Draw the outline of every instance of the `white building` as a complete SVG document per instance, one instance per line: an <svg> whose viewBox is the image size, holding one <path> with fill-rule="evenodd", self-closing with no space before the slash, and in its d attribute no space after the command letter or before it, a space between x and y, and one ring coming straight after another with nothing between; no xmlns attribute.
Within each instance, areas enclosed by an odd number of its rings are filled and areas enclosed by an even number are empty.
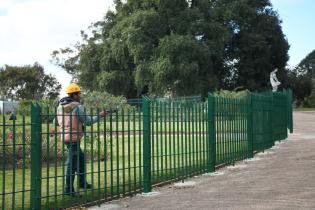
<svg viewBox="0 0 315 210"><path fill-rule="evenodd" d="M6 114L12 112L10 111L14 111L15 108L17 108L19 103L16 101L0 101L0 114Z"/></svg>

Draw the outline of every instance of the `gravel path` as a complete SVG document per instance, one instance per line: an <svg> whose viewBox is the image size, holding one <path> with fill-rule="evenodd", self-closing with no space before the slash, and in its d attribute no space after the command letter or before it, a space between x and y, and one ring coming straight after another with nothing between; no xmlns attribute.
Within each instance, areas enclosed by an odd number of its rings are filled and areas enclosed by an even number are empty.
<svg viewBox="0 0 315 210"><path fill-rule="evenodd" d="M105 204L100 207L91 207L90 210L109 209L200 209L238 209L242 210L263 209L315 209L315 112L296 112L294 115L294 134L291 134L287 140L277 144L272 148L256 155L254 159L250 161L243 161L236 164L235 167L230 166L218 170L216 175L204 175L192 178L188 180L191 185L175 185L173 184L158 188L153 188L157 195L147 196L138 195L131 198L125 198Z"/></svg>

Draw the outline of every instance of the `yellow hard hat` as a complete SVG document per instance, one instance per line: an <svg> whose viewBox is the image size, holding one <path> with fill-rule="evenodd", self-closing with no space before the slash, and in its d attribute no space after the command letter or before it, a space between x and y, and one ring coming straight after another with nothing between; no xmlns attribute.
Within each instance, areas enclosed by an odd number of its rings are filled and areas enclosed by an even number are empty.
<svg viewBox="0 0 315 210"><path fill-rule="evenodd" d="M66 91L67 95L68 94L79 92L81 92L81 90L79 86L75 83L70 84L67 88Z"/></svg>

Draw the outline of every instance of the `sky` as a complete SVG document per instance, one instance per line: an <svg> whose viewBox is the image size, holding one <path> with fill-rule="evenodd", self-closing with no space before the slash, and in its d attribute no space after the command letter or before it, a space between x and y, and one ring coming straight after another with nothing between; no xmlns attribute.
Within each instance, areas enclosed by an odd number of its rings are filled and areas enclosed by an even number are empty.
<svg viewBox="0 0 315 210"><path fill-rule="evenodd" d="M292 66L296 65L311 52L315 49L315 0L271 0L273 7L278 13L282 22L282 29L287 38L290 45L289 53L290 59L288 64Z"/></svg>
<svg viewBox="0 0 315 210"><path fill-rule="evenodd" d="M88 28L90 24L103 18L109 8L113 7L113 0L11 0L0 0L0 66L9 65L21 66L24 65L31 65L37 62L44 66L45 72L53 74L63 86L61 93L62 96L66 87L70 83L71 77L63 70L50 62L52 51L61 48L72 46L78 41L80 41L80 31ZM313 12L315 8L315 0L270 0L275 10L277 10L282 21L282 29L287 38L290 45L289 55L290 57L288 64L292 66L296 65L309 53L315 49L315 13Z"/></svg>
<svg viewBox="0 0 315 210"><path fill-rule="evenodd" d="M62 85L61 96L71 80L71 76L60 68L51 63L51 51L70 46L73 46L76 42L81 40L80 33L81 30L86 30L92 23L102 19L109 8L113 6L112 0L0 0L0 66L9 65L21 66L24 65L32 65L36 62L40 63L44 68L46 73L50 73L54 75Z"/></svg>

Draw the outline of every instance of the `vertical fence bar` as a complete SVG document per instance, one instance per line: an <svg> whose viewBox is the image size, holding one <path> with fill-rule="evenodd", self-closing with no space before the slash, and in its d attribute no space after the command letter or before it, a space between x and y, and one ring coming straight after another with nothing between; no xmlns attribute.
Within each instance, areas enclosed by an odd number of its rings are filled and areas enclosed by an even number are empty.
<svg viewBox="0 0 315 210"><path fill-rule="evenodd" d="M169 100L168 116L169 128L169 132L170 134L169 139L169 143L170 163L171 179L173 179L175 175L175 146L175 128L174 115L175 115L173 107L174 105L174 103ZM173 147L171 146L172 144L173 141ZM173 159L173 165L172 162L172 157ZM173 152L173 156L171 155ZM172 108L172 112L171 110Z"/></svg>
<svg viewBox="0 0 315 210"><path fill-rule="evenodd" d="M122 107L121 112L122 126L121 131L122 129L122 163L123 177L123 181L122 179L123 183L122 182L123 186L123 194L125 197L126 189L126 185L125 180L126 182L125 161L125 130L124 123L125 125L124 118L124 110Z"/></svg>
<svg viewBox="0 0 315 210"><path fill-rule="evenodd" d="M168 168L168 161L167 144L167 124L166 120L167 110L167 102L164 102L164 153L165 159L164 157L165 165L165 171L164 169L165 178L168 179L168 174L169 176L168 171L169 173Z"/></svg>
<svg viewBox="0 0 315 210"><path fill-rule="evenodd" d="M119 167L119 158L120 160L119 153L119 126L118 117L118 113L117 111L115 116L116 124L116 146L115 144L116 148L116 171L117 169L116 174L116 192L118 196L120 192L119 185L120 180L119 179L120 170Z"/></svg>
<svg viewBox="0 0 315 210"><path fill-rule="evenodd" d="M5 184L6 176L6 161L3 161L2 166L2 196L1 194L2 200L2 209L5 209L6 187L6 182ZM7 159L6 158L6 119L4 113L2 116L3 121L2 128L2 135L3 143L2 148L3 160Z"/></svg>
<svg viewBox="0 0 315 210"><path fill-rule="evenodd" d="M182 150L180 150L180 125L179 127L180 123L180 117L179 119L180 113L180 102L177 102L176 105L176 124L177 130L176 134L177 150L177 167L176 176L181 176L181 167L180 163L181 165L180 159L181 161L180 155ZM175 109L174 112L175 114Z"/></svg>
<svg viewBox="0 0 315 210"><path fill-rule="evenodd" d="M155 154L156 160L156 172L157 172L155 176L158 181L160 178L160 171L159 154L159 122L159 105L160 103L156 101L155 104L155 130L153 132L155 131L156 141L155 139L156 145L156 150ZM155 163L155 160L154 161Z"/></svg>
<svg viewBox="0 0 315 210"><path fill-rule="evenodd" d="M12 173L13 172L12 176L13 181L12 188L12 209L15 209L15 197L16 191L15 193L16 189L16 161L17 157L16 152L16 125L15 118L13 118L12 130L13 136L13 140L12 138L13 142L13 169Z"/></svg>
<svg viewBox="0 0 315 210"><path fill-rule="evenodd" d="M142 188L142 142L141 133L142 129L143 129L141 125L142 125L141 120L142 120L141 117L141 112L138 108L138 130L139 140L138 144L140 145L138 145L139 151L139 161L138 159L139 167L139 187L141 193L143 189ZM149 129L150 131L150 128Z"/></svg>
<svg viewBox="0 0 315 210"><path fill-rule="evenodd" d="M247 158L253 158L253 124L253 113L252 100L252 95L250 92L247 97L247 142L248 140Z"/></svg>
<svg viewBox="0 0 315 210"><path fill-rule="evenodd" d="M50 146L49 129L49 120L47 120L45 124L46 124L46 178L47 176L46 183L46 209L49 209L49 197L50 199L49 192L49 179L50 169L49 171L50 162L49 158L50 154ZM49 118L49 109L50 108L46 107L46 118Z"/></svg>
<svg viewBox="0 0 315 210"><path fill-rule="evenodd" d="M150 103L149 99L145 98L142 99L143 107L143 156L143 166L144 186L144 192L146 193L151 192L151 151L150 140L151 142L150 135Z"/></svg>
<svg viewBox="0 0 315 210"><path fill-rule="evenodd" d="M203 165L202 163L203 167L202 165L203 172L206 172L206 149L205 145L206 147L205 133L206 129L205 131L205 116L204 111L205 113L205 107L203 102L202 104L202 108L201 108L203 113L202 114L202 119L201 117L202 123L202 142L203 158Z"/></svg>
<svg viewBox="0 0 315 210"><path fill-rule="evenodd" d="M220 138L218 142L219 143L220 153L220 163L225 163L225 139L224 130L226 127L224 123L225 123L225 118L223 110L224 110L224 100L221 96L220 98L216 100L219 101L219 106L215 107L218 108L220 111L218 113L220 121L219 120L220 126Z"/></svg>
<svg viewBox="0 0 315 210"><path fill-rule="evenodd" d="M177 172L176 168L177 170L176 161L176 148L180 147L179 146L178 143L176 146L176 132L175 128L176 122L175 116L176 118L176 111L175 113L176 108L176 104L173 102L171 102L170 106L171 106L169 111L171 112L169 113L172 118L171 121L172 119L172 123L173 133L172 131L173 139L173 149L172 147L173 151L173 173L171 178L173 178L171 179L175 178L177 175L176 171Z"/></svg>
<svg viewBox="0 0 315 210"><path fill-rule="evenodd" d="M235 103L236 115L236 134L237 132L236 137L236 157L238 161L240 158L240 144L241 138L240 134L241 136L240 121L240 117L241 111L240 113L241 103L242 103L240 99L236 99Z"/></svg>
<svg viewBox="0 0 315 210"><path fill-rule="evenodd" d="M195 135L196 130L195 127L196 118L195 113L195 104L192 103L191 106L192 109L191 114L191 125L192 131L191 135L192 141L191 148L192 146L192 154L191 152L192 158L192 167L191 165L192 170L192 174L195 174L196 170L196 155L197 153L196 146Z"/></svg>
<svg viewBox="0 0 315 210"><path fill-rule="evenodd" d="M90 158L91 172L91 185L94 186L95 186L94 183L94 172L95 174L94 169L94 135L93 131L94 131L93 123L91 123L90 126L90 131L89 136L91 145L90 152L90 156L91 160ZM93 117L93 110L91 107L90 112L90 119L94 118ZM94 197L94 187L92 187L91 192L93 199ZM112 141L112 136L111 138L111 143ZM112 130L111 128L111 132L112 134ZM112 124L111 125L112 127Z"/></svg>
<svg viewBox="0 0 315 210"><path fill-rule="evenodd" d="M85 169L85 179L87 179L87 156L86 158L87 150L87 133L86 129L84 133L83 131L83 137L84 143L83 148L84 158L84 162L83 162ZM84 203L87 203L87 193L86 182L84 185ZM84 110L83 116L84 120L84 125L86 125L87 119L87 114L85 108ZM85 126L85 130L87 127L88 126Z"/></svg>
<svg viewBox="0 0 315 210"><path fill-rule="evenodd" d="M107 162L108 158L107 153L107 114L105 114L103 120L103 128L104 132L103 136L104 148L103 147L104 151L104 195L105 203L108 199L108 195L107 190L108 187L107 178L108 169L107 171ZM85 192L86 194L86 189Z"/></svg>
<svg viewBox="0 0 315 210"><path fill-rule="evenodd" d="M64 132L61 133L62 141L62 193L63 191L62 196L62 202L61 207L64 208L65 202L65 147L64 149L65 144L64 139L65 141L65 132ZM65 128L64 123L65 122L64 109L62 109L62 114L61 112L62 118L62 131L64 131ZM61 123L59 122L58 122L59 124ZM58 114L60 114L59 112Z"/></svg>
<svg viewBox="0 0 315 210"><path fill-rule="evenodd" d="M55 173L54 182L54 209L57 209L58 204L57 197L57 191L58 181L57 176L58 178L57 161L57 156L58 158L57 149L57 134L55 133L53 134L54 144L54 157L55 155L54 162L54 175ZM53 126L54 131L58 132L57 131L57 126L56 119L55 121L52 126ZM54 114L58 113L57 112L57 106L54 111Z"/></svg>
<svg viewBox="0 0 315 210"><path fill-rule="evenodd" d="M164 180L164 170L163 172L164 167L164 163L163 160L164 162L163 151L163 104L161 101L159 104L160 111L159 116L160 122L159 120L160 124L160 157L159 155L161 165L160 172L160 180L158 181Z"/></svg>
<svg viewBox="0 0 315 210"><path fill-rule="evenodd" d="M223 98L222 96L221 101L221 120L221 132L222 138L220 142L221 142L222 152L222 163L227 163L227 150L228 152L227 143L227 131L226 133L227 129L227 113L224 111L227 110L226 102L226 98Z"/></svg>
<svg viewBox="0 0 315 210"><path fill-rule="evenodd" d="M98 153L98 158L97 156L98 162L98 172L97 176L98 180L98 206L100 206L101 194L101 173L100 175L101 168L101 164L100 166L101 159L100 155L101 147L100 143L101 141L100 137L101 133L100 126L100 121L101 117L100 116L100 112L98 108L97 111L97 118L98 116L97 125L97 143L98 149L97 147ZM85 181L84 186L86 189L86 174L83 174L84 177L85 175ZM83 173L86 173L86 169L85 172Z"/></svg>
<svg viewBox="0 0 315 210"><path fill-rule="evenodd" d="M26 167L25 163L26 155L25 149L26 141L26 136L25 121L25 117L23 114L22 119L22 145L22 159L23 157L22 164L23 169L22 174L22 210L26 209L25 208L25 180L26 182L25 175L25 171Z"/></svg>
<svg viewBox="0 0 315 210"><path fill-rule="evenodd" d="M247 137L247 133L246 126L247 128L246 122L247 118L246 120L247 112L246 113L247 108L247 100L245 99L243 100L242 111L242 159L245 159L247 156L247 144L245 147L245 139L247 142L246 135Z"/></svg>
<svg viewBox="0 0 315 210"><path fill-rule="evenodd" d="M293 119L292 104L292 90L290 89L288 90L287 91L287 97L286 95L287 99L288 113L288 128L290 131L290 133L293 133Z"/></svg>
<svg viewBox="0 0 315 210"><path fill-rule="evenodd" d="M187 153L188 155L187 147L188 149L187 143L188 139L187 134L187 120L188 116L186 115L188 115L187 108L187 103L185 100L184 105L184 130L185 138L184 136L185 146L185 153L184 151L185 157L185 178L187 178L188 174L188 168L187 168L189 164L188 165L188 160Z"/></svg>
<svg viewBox="0 0 315 210"><path fill-rule="evenodd" d="M183 182L184 178L184 127L183 122L184 124L183 113L183 105L184 105L181 101L180 104L180 114L179 112L180 120L179 118L180 122L181 125L180 128L181 133L180 131L181 149L181 154L180 152L181 158L181 177Z"/></svg>
<svg viewBox="0 0 315 210"><path fill-rule="evenodd" d="M207 160L208 164L208 172L213 172L215 171L216 153L216 140L215 121L215 97L210 94L208 94L208 139L208 156Z"/></svg>
<svg viewBox="0 0 315 210"><path fill-rule="evenodd" d="M110 108L110 113L109 117L110 123L110 132L109 130L110 134L110 196L112 201L114 195L113 193L115 192L113 192L114 188L113 184L114 180L113 173L114 173L113 166L113 120L112 111Z"/></svg>
<svg viewBox="0 0 315 210"><path fill-rule="evenodd" d="M271 140L271 146L274 146L274 142L273 129L273 123L274 119L273 112L273 95L271 91L269 94L270 99L269 103L269 107L270 121L270 133L271 131L270 135L271 137L270 136Z"/></svg>
<svg viewBox="0 0 315 210"><path fill-rule="evenodd" d="M127 121L128 137L127 135L128 139L128 193L131 194L131 157L130 146L131 148L130 143L130 111L128 108L127 115ZM112 148L112 145L111 146ZM112 171L112 168L111 169Z"/></svg>
<svg viewBox="0 0 315 210"><path fill-rule="evenodd" d="M35 210L41 209L41 156L42 152L41 125L41 110L39 106L37 105L32 104L31 107L31 183L30 204L30 209Z"/></svg>
<svg viewBox="0 0 315 210"><path fill-rule="evenodd" d="M154 113L155 102L151 102L151 111L150 109L151 117L151 131L150 135L152 135L151 138L152 138L151 151L151 155L152 161L151 170L152 170L151 174L153 174L153 178L155 181L155 152L156 154L155 146L156 148L154 141L155 141L154 134L155 133L154 130L155 129L154 122L154 115L155 111Z"/></svg>
<svg viewBox="0 0 315 210"><path fill-rule="evenodd" d="M134 171L133 182L134 194L136 194L136 179L137 181L136 176L137 176L136 173L137 169L136 171L136 161L137 163L136 156L136 124L135 119L136 121L135 116L136 118L135 111L134 107L132 112L133 118L133 152L134 150L133 155L133 162L134 160L133 165L134 170L133 173Z"/></svg>

